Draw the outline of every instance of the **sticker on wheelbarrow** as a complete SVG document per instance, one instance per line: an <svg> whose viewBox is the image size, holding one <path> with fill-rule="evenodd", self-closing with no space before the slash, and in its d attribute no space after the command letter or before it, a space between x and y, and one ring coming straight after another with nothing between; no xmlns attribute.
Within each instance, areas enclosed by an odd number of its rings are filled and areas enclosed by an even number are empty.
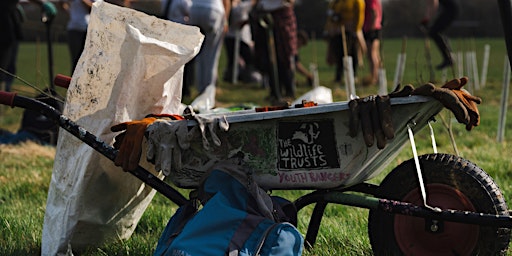
<svg viewBox="0 0 512 256"><path fill-rule="evenodd" d="M316 120L318 121L298 122L280 122L278 126L278 168L281 170L306 170L332 168L339 168L340 166L337 156L336 142L335 138L334 127L332 120Z"/></svg>

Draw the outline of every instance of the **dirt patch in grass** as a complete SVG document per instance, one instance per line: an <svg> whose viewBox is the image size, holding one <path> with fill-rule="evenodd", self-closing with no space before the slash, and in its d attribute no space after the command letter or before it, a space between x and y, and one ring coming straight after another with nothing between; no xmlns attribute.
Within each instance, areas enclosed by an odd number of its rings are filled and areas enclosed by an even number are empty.
<svg viewBox="0 0 512 256"><path fill-rule="evenodd" d="M0 145L0 154L14 154L12 155L31 157L37 156L50 158L54 158L56 151L55 147L48 146L44 146L33 142L26 142L21 144L13 145Z"/></svg>

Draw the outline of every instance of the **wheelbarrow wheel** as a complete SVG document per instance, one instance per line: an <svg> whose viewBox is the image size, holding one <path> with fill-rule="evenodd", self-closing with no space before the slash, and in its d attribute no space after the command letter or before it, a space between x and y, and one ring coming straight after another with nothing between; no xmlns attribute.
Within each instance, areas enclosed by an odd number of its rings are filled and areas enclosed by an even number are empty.
<svg viewBox="0 0 512 256"><path fill-rule="evenodd" d="M443 221L429 220L422 218L387 213L377 210L371 210L369 214L368 229L370 241L375 255L501 255L506 253L510 239L510 229L492 226L484 226ZM498 187L490 176L474 164L462 158L446 154L430 154L419 157L420 164L427 193L427 202L430 206L434 206L446 209L465 210L492 214L509 215L506 203L502 194ZM378 189L377 197L412 203L416 205L423 205L423 200L420 192L414 158L401 164L385 177Z"/></svg>

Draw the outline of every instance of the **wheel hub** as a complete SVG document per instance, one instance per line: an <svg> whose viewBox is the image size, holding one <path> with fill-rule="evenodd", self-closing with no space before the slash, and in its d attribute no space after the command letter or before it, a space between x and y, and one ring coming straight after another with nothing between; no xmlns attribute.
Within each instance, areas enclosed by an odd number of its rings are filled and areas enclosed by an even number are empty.
<svg viewBox="0 0 512 256"><path fill-rule="evenodd" d="M467 255L471 253L475 247L478 240L479 232L479 227L476 225L457 223L402 215L395 215L394 228L397 243L405 255ZM473 204L469 201L467 197L458 190L452 187L442 184L429 184L427 187L427 196L428 204L443 209L447 209L471 211L475 211ZM403 198L403 201L418 205L423 205L423 199L418 188L412 191Z"/></svg>

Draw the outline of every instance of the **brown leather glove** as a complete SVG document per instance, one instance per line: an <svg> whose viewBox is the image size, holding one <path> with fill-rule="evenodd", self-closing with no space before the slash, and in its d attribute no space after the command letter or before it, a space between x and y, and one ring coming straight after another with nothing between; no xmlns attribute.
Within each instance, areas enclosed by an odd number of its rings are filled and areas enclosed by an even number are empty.
<svg viewBox="0 0 512 256"><path fill-rule="evenodd" d="M474 127L479 125L480 119L478 109L476 105L481 103L481 99L470 94L461 88L467 83L468 79L465 76L460 79L454 79L448 82L440 88L428 83L416 89L411 93L414 95L430 96L438 100L453 113L459 123L466 124L466 128L469 132Z"/></svg>
<svg viewBox="0 0 512 256"><path fill-rule="evenodd" d="M116 132L125 131L115 137L114 147L119 150L115 159L114 163L116 166L120 166L126 171L131 171L136 169L138 165L141 156L142 148L142 142L146 128L156 120L158 119L154 117L147 117L143 119L138 121L131 121L118 124L111 127L111 132Z"/></svg>
<svg viewBox="0 0 512 256"><path fill-rule="evenodd" d="M442 88L446 88L450 89L455 93L459 100L465 107L468 113L469 117L469 121L465 128L469 131L474 127L480 125L480 117L477 105L475 104L479 104L482 102L481 98L474 96L470 94L465 90L461 88L468 83L468 77L461 77L463 78L453 80L449 82L442 86Z"/></svg>
<svg viewBox="0 0 512 256"><path fill-rule="evenodd" d="M401 97L405 97L410 96L414 88L411 84L409 84L405 85L402 89L400 84L398 84L394 90L390 93L388 94L390 98Z"/></svg>
<svg viewBox="0 0 512 256"><path fill-rule="evenodd" d="M115 136L114 148L119 150L114 162L115 166L121 166L126 171L130 171L136 169L140 160L142 149L142 141L147 127L158 119L182 120L185 118L181 115L169 114L149 114L144 119L137 121L130 121L115 125L111 127L111 132L116 132L125 131Z"/></svg>
<svg viewBox="0 0 512 256"><path fill-rule="evenodd" d="M392 123L390 100L389 95L382 96L378 95L372 95L361 99L354 99L349 102L350 114L349 135L353 137L357 136L360 123L365 143L368 147L373 146L375 139L377 142L377 146L380 150L385 147L387 139L392 139L394 136L394 129Z"/></svg>

